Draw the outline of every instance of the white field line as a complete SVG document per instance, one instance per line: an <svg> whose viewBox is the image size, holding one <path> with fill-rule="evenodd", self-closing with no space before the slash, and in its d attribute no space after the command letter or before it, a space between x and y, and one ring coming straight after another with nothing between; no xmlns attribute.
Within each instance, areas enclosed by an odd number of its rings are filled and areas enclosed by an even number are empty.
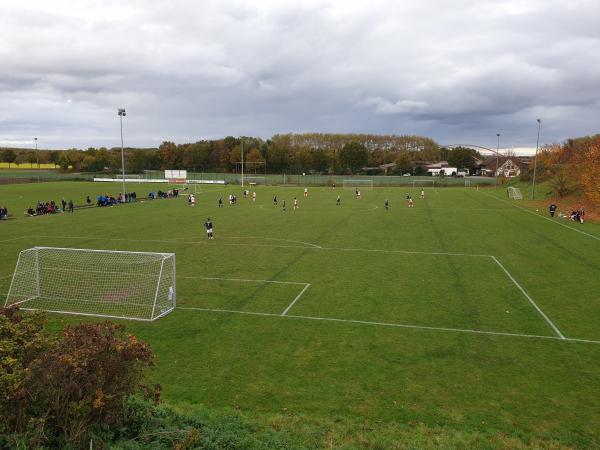
<svg viewBox="0 0 600 450"><path fill-rule="evenodd" d="M492 258L500 268L501 268L514 284L522 293L527 299L530 303L538 312L545 320L558 336L561 339L566 339L565 337L558 328L534 301L524 289L516 280L511 274L499 261L494 255Z"/></svg>
<svg viewBox="0 0 600 450"><path fill-rule="evenodd" d="M289 311L294 305L302 296L307 289L311 286L308 282L305 286L300 292L281 314L282 316L286 316Z"/></svg>
<svg viewBox="0 0 600 450"><path fill-rule="evenodd" d="M12 238L1 240L0 241L1 242L6 242L13 241L26 238L31 236L22 236L20 237Z"/></svg>
<svg viewBox="0 0 600 450"><path fill-rule="evenodd" d="M581 234L592 238L600 242L600 237L583 231L572 227L560 222L559 220L555 220L536 213L518 205L511 203L504 199L502 199L484 192L482 192L485 196L491 197L508 204L523 211L548 221L559 225Z"/></svg>
<svg viewBox="0 0 600 450"><path fill-rule="evenodd" d="M292 243L301 244L312 247L317 248L323 248L316 244L301 241L279 238L275 238L255 236L239 236L241 237L233 236L225 236L222 238L229 239L257 239L277 241L287 242Z"/></svg>
<svg viewBox="0 0 600 450"><path fill-rule="evenodd" d="M303 285L307 285L308 283L301 282L283 281L268 280L256 279L246 279L230 278L208 277L184 276L177 276L177 278L188 279L214 280L244 282L269 283L280 284Z"/></svg>
<svg viewBox="0 0 600 450"><path fill-rule="evenodd" d="M149 239L137 239L111 238L88 236L60 236L38 235L33 235L28 238L61 239L75 239L88 240L111 241L150 243L189 244L210 245L237 246L263 247L278 248L293 248L337 251L370 252L386 253L413 254L417 255L450 256L481 257L491 258L493 255L447 252L428 252L422 251L400 250L375 249L359 248L327 247L319 246L315 244L311 246L264 244L238 243L232 244L205 240L197 241L169 240Z"/></svg>
<svg viewBox="0 0 600 450"><path fill-rule="evenodd" d="M318 317L312 316L286 315L271 313L256 312L222 309L201 308L193 307L178 307L176 309L196 311L224 313L270 317L287 318L294 319L344 323L397 328L423 330L463 333L471 334L512 337L561 341L600 344L600 340L594 340L567 338L562 338L555 336L550 336L527 334L488 331L456 328L426 326L405 324L358 320Z"/></svg>

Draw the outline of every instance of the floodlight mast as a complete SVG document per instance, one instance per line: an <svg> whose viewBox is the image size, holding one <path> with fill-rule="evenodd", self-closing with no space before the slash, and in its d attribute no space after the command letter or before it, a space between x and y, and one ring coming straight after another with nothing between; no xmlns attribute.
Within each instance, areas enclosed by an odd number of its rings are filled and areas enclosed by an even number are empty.
<svg viewBox="0 0 600 450"><path fill-rule="evenodd" d="M39 170L39 165L38 148L38 138L36 137L34 137L35 147L36 163Z"/></svg>
<svg viewBox="0 0 600 450"><path fill-rule="evenodd" d="M538 123L538 132L537 136L536 149L534 161L534 169L533 176L532 189L532 193L531 200L535 200L535 195L536 175L537 159L539 144L540 135L541 127L541 119L537 118L539 119L536 119Z"/></svg>
<svg viewBox="0 0 600 450"><path fill-rule="evenodd" d="M244 187L244 143L243 136L241 139L241 186Z"/></svg>
<svg viewBox="0 0 600 450"><path fill-rule="evenodd" d="M500 137L500 133L497 133L497 148L496 155L497 159L495 179L496 181L495 185L497 189L498 184L498 180L499 162L499 149Z"/></svg>
<svg viewBox="0 0 600 450"><path fill-rule="evenodd" d="M125 196L125 175L124 156L123 133L122 117L126 116L126 112L124 108L120 108L118 109L118 113L120 120L120 124L121 146L121 152L122 174L122 195Z"/></svg>

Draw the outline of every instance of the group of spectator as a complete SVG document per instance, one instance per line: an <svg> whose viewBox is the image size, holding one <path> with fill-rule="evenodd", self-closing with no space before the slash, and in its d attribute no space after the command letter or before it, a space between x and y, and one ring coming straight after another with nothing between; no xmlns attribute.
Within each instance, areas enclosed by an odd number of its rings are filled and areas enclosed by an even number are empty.
<svg viewBox="0 0 600 450"><path fill-rule="evenodd" d="M164 198L177 198L179 195L179 189L174 189L166 191L158 190L156 194L154 192L150 192L148 197L149 199Z"/></svg>
<svg viewBox="0 0 600 450"><path fill-rule="evenodd" d="M577 210L573 210L569 215L565 214L559 213L559 217L567 218L573 221L578 221L576 222L584 223L585 211L583 207L579 207L581 208ZM554 217L557 209L557 205L552 202L549 206L550 217Z"/></svg>
<svg viewBox="0 0 600 450"><path fill-rule="evenodd" d="M61 201L62 209L58 206L54 200L43 202L38 202L35 208L31 207L26 210L26 215L31 216L37 216L56 213L69 211L70 213L74 212L74 204L72 199L67 202L64 198Z"/></svg>
<svg viewBox="0 0 600 450"><path fill-rule="evenodd" d="M101 194L97 196L96 200L97 200L96 204L100 207L109 206L113 206L117 204L128 203L137 201L137 195L134 191L130 193L119 193L117 197L110 195L105 195ZM91 199L90 201L89 195L86 200L87 204L91 204Z"/></svg>

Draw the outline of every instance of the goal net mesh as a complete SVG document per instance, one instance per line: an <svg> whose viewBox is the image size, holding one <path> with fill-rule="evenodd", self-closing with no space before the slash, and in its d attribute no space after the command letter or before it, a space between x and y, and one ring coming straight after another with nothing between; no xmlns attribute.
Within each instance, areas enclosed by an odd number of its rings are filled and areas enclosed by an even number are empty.
<svg viewBox="0 0 600 450"><path fill-rule="evenodd" d="M249 185L251 184L254 185L265 185L266 183L266 177L246 176L244 176L244 182Z"/></svg>
<svg viewBox="0 0 600 450"><path fill-rule="evenodd" d="M176 300L175 279L175 255L171 253L153 253L43 247L34 247L21 252L14 272L5 306L19 305L23 309L48 311L62 313L141 320L154 320L174 310Z"/></svg>
<svg viewBox="0 0 600 450"><path fill-rule="evenodd" d="M343 188L346 189L372 190L373 188L373 181L371 180L366 179L362 180L357 179L351 180L343 180Z"/></svg>
<svg viewBox="0 0 600 450"><path fill-rule="evenodd" d="M516 199L519 200L523 198L522 194L519 188L511 187L509 187L508 190L508 197L512 199Z"/></svg>

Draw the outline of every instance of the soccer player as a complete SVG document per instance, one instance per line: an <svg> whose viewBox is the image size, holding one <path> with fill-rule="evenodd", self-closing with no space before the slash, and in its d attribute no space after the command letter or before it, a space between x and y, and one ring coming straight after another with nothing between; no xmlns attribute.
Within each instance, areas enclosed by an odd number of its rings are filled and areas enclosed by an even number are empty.
<svg viewBox="0 0 600 450"><path fill-rule="evenodd" d="M70 200L69 200L68 204L69 212L72 213L74 212L74 203L72 199Z"/></svg>
<svg viewBox="0 0 600 450"><path fill-rule="evenodd" d="M223 206L223 202L222 197L223 196L219 195L218 200L218 208L222 208Z"/></svg>
<svg viewBox="0 0 600 450"><path fill-rule="evenodd" d="M550 217L554 217L556 209L557 209L557 205L553 203L549 206Z"/></svg>
<svg viewBox="0 0 600 450"><path fill-rule="evenodd" d="M357 190L357 199L360 199L361 197L361 191L359 190Z"/></svg>
<svg viewBox="0 0 600 450"><path fill-rule="evenodd" d="M277 206L278 205L278 201L277 196L275 193L273 197L273 202L274 206Z"/></svg>
<svg viewBox="0 0 600 450"><path fill-rule="evenodd" d="M254 191L253 190L252 197L253 202L257 201L256 200L256 192Z"/></svg>
<svg viewBox="0 0 600 450"><path fill-rule="evenodd" d="M204 224L205 228L206 228L207 236L208 239L213 239L213 226L212 222L210 218L207 218L207 220Z"/></svg>
<svg viewBox="0 0 600 450"><path fill-rule="evenodd" d="M409 208L413 208L414 206L412 196L409 195L408 198L408 206Z"/></svg>
<svg viewBox="0 0 600 450"><path fill-rule="evenodd" d="M388 210L389 208L389 203L388 199L385 199L384 206L385 210Z"/></svg>
<svg viewBox="0 0 600 450"><path fill-rule="evenodd" d="M282 202L282 207L283 211L286 211L286 202L284 198Z"/></svg>
<svg viewBox="0 0 600 450"><path fill-rule="evenodd" d="M190 204L193 208L195 206L196 200L194 194L191 194L190 197Z"/></svg>
<svg viewBox="0 0 600 450"><path fill-rule="evenodd" d="M420 196L421 199L425 199L425 193L424 189L421 189Z"/></svg>
<svg viewBox="0 0 600 450"><path fill-rule="evenodd" d="M304 197L308 197L308 189L306 186L304 189Z"/></svg>
<svg viewBox="0 0 600 450"><path fill-rule="evenodd" d="M336 201L336 206L340 206L341 204L341 200L340 195L338 195Z"/></svg>
<svg viewBox="0 0 600 450"><path fill-rule="evenodd" d="M295 210L299 208L298 201L296 197L294 197L293 204L293 210Z"/></svg>
<svg viewBox="0 0 600 450"><path fill-rule="evenodd" d="M358 188L355 188L355 198L358 198L359 197L359 193Z"/></svg>

